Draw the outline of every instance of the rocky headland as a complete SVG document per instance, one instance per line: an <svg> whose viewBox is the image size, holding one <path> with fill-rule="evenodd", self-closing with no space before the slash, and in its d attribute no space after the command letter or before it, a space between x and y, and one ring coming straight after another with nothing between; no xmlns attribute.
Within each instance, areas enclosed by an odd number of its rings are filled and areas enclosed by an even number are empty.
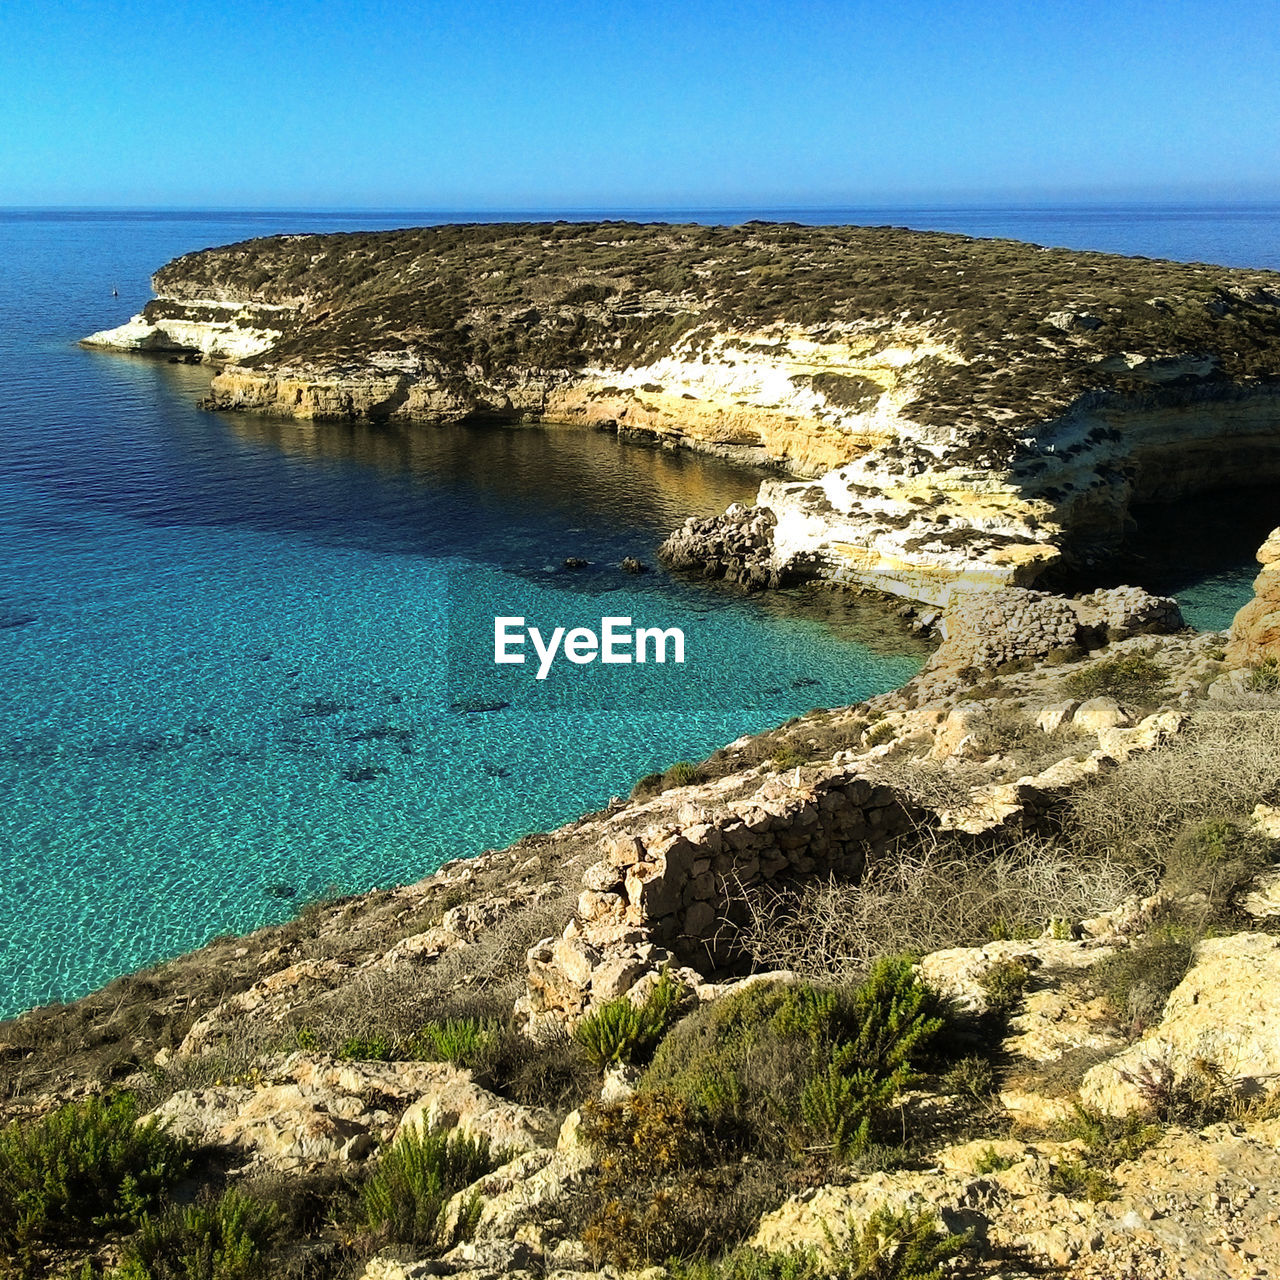
<svg viewBox="0 0 1280 1280"><path fill-rule="evenodd" d="M610 222L450 226L381 233L273 237L185 255L155 273L156 299L129 323L85 340L93 345L215 361L209 406L325 420L441 422L480 420L576 423L750 460L774 469L754 508L678 529L664 550L669 562L758 587L814 576L944 606L955 589L1050 585L1057 573L1085 579L1123 543L1136 504L1280 478L1280 275L897 229L756 224L718 228Z"/></svg>
<svg viewBox="0 0 1280 1280"><path fill-rule="evenodd" d="M1067 598L1020 587L957 596L941 616L939 650L909 685L855 706L819 711L640 781L627 801L400 888L312 904L294 922L215 942L66 1006L37 1010L0 1027L0 1237L13 1275L364 1277L759 1278L1073 1277L1077 1280L1260 1277L1280 1268L1280 1020L1280 645L1274 625L1277 531L1261 550L1257 595L1227 634L1187 630L1174 602L1130 587ZM183 1248L238 1258L239 1271L163 1271ZM101 1166L133 1190L101 1208Z"/></svg>

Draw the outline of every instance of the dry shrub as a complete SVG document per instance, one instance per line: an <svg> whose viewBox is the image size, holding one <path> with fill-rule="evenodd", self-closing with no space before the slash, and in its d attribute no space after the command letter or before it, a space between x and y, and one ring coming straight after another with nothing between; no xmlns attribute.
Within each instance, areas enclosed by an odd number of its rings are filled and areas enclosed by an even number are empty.
<svg viewBox="0 0 1280 1280"><path fill-rule="evenodd" d="M811 980L846 982L858 979L879 956L986 943L998 930L1016 936L1037 935L1052 919L1080 919L1111 907L1142 886L1132 869L1104 854L1086 860L1044 838L1026 836L1006 846L984 851L941 835L927 835L870 866L859 884L832 878L784 888L769 887L746 891L749 918L740 940L761 970L785 968Z"/></svg>
<svg viewBox="0 0 1280 1280"><path fill-rule="evenodd" d="M513 1022L508 1022L477 1061L475 1071L477 1080L485 1086L523 1105L548 1108L562 1117L598 1091L600 1080L576 1042L565 1032L534 1043Z"/></svg>
<svg viewBox="0 0 1280 1280"><path fill-rule="evenodd" d="M1087 1045L1070 1050L1056 1058L1040 1062L1025 1061L1004 1080L1012 1088L1053 1098L1071 1098L1078 1094L1079 1088L1088 1070L1112 1055L1110 1049Z"/></svg>
<svg viewBox="0 0 1280 1280"><path fill-rule="evenodd" d="M589 1103L583 1113L583 1133L599 1158L599 1174L571 1197L567 1215L594 1258L628 1269L674 1259L703 1258L739 1244L757 1224L761 1213L786 1198L786 1171L767 1163L739 1159L708 1123L704 1113L685 1099L668 1092L641 1092L618 1104Z"/></svg>
<svg viewBox="0 0 1280 1280"><path fill-rule="evenodd" d="M1274 699L1257 699L1235 705L1207 703L1196 711L1186 732L1163 750L1139 754L1089 788L1080 789L1068 802L1065 827L1072 841L1082 853L1109 852L1142 869L1163 867L1171 844L1184 828L1218 817L1247 817L1257 803L1280 794L1280 708Z"/></svg>
<svg viewBox="0 0 1280 1280"><path fill-rule="evenodd" d="M999 703L989 709L974 729L978 749L986 754L1001 754L1024 753L1043 744L1045 736L1023 707L1013 703Z"/></svg>

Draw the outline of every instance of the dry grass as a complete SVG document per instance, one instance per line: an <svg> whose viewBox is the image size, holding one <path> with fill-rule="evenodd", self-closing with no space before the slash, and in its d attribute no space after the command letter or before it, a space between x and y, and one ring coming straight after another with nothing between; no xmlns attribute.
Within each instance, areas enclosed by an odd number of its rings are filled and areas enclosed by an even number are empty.
<svg viewBox="0 0 1280 1280"><path fill-rule="evenodd" d="M1196 710L1186 733L1163 750L1138 755L1093 786L1079 791L1070 800L1062 823L1072 844L1083 854L1110 854L1138 868L1164 868L1172 841L1187 827L1216 817L1247 820L1256 803L1280 796L1280 697L1259 696L1231 704L1205 704Z"/></svg>
<svg viewBox="0 0 1280 1280"><path fill-rule="evenodd" d="M1005 846L983 850L960 840L932 834L921 837L870 867L860 884L831 879L791 887L756 890L746 894L751 915L740 939L760 969L786 968L814 981L855 981L879 956L982 944L997 936L1036 936L1055 919L1079 919L1109 908L1143 885L1133 870L1105 854L1086 861L1048 840L1029 836Z"/></svg>
<svg viewBox="0 0 1280 1280"><path fill-rule="evenodd" d="M877 956L983 943L997 936L1035 936L1054 921L1084 919L1114 907L1133 893L1153 891L1164 874L1187 878L1186 860L1228 886L1220 893L1196 881L1216 914L1230 913L1232 893L1266 856L1250 849L1251 862L1237 874L1236 861L1224 857L1212 866L1202 848L1217 819L1246 825L1255 803L1280 796L1280 697L1254 696L1235 702L1198 706L1185 734L1164 750L1140 754L1069 798L1052 831L982 841L923 829L869 866L860 884L836 880L743 890L750 915L738 939L760 969L786 968L812 979L847 981L858 977ZM988 768L964 764L952 769L925 761L902 761L888 767L883 780L926 809L962 802L971 786L990 777ZM1073 751L1073 744L1028 731L1017 713L997 717L992 731L1026 773Z"/></svg>

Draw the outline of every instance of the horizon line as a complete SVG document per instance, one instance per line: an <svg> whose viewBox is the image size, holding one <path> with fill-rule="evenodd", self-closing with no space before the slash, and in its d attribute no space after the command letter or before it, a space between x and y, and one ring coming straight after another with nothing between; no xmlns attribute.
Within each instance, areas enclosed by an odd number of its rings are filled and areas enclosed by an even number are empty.
<svg viewBox="0 0 1280 1280"><path fill-rule="evenodd" d="M702 214L763 212L781 214L893 211L938 212L956 210L1044 211L1049 210L1187 210L1204 209L1254 211L1280 209L1280 196L1266 199L1000 199L915 202L908 200L858 203L772 204L700 204L429 207L401 205L376 206L297 205L109 204L0 204L0 214L234 214L239 216L300 214L328 216L421 215L456 217L475 214L530 217L537 220L568 215L589 215Z"/></svg>

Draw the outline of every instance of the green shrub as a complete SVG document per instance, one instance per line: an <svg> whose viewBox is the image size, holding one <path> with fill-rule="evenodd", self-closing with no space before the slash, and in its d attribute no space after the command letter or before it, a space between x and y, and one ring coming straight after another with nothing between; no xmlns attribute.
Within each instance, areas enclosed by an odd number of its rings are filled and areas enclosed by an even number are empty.
<svg viewBox="0 0 1280 1280"><path fill-rule="evenodd" d="M337 1055L339 1059L349 1061L391 1061L397 1056L392 1040L383 1034L370 1036L350 1036L339 1045Z"/></svg>
<svg viewBox="0 0 1280 1280"><path fill-rule="evenodd" d="M474 1069L479 1080L487 1087L524 1105L543 1107L563 1113L573 1109L599 1090L599 1076L586 1060L579 1045L566 1033L562 1032L536 1044L530 1041L519 1028L508 1025L500 1028L478 1053Z"/></svg>
<svg viewBox="0 0 1280 1280"><path fill-rule="evenodd" d="M807 763L808 757L806 753L789 745L784 745L776 750L772 757L772 764L779 769L785 770L802 766Z"/></svg>
<svg viewBox="0 0 1280 1280"><path fill-rule="evenodd" d="M1118 1189L1116 1183L1104 1172L1081 1161L1061 1161L1053 1168L1048 1178L1048 1187L1050 1191L1074 1200L1087 1200L1093 1204L1112 1199Z"/></svg>
<svg viewBox="0 0 1280 1280"><path fill-rule="evenodd" d="M1148 656L1138 653L1131 653L1097 661L1071 673L1064 682L1064 689L1073 696L1086 699L1101 696L1109 696L1141 703L1149 703L1159 699L1167 684L1167 670Z"/></svg>
<svg viewBox="0 0 1280 1280"><path fill-rule="evenodd" d="M1012 959L997 962L978 979L985 995L987 1012L996 1018L1007 1019L1022 1001L1025 989L1030 979L1030 971L1025 963Z"/></svg>
<svg viewBox="0 0 1280 1280"><path fill-rule="evenodd" d="M113 1280L256 1280L272 1276L268 1254L278 1226L278 1215L273 1208L233 1190L213 1201L171 1210L157 1219L148 1218L125 1248L121 1267L114 1273Z"/></svg>
<svg viewBox="0 0 1280 1280"><path fill-rule="evenodd" d="M735 1127L748 1147L774 1156L788 1149L812 1150L816 1141L838 1159L865 1149L883 1113L912 1077L912 1063L942 1024L936 998L916 977L910 959L896 958L878 961L862 984L843 990L822 989L806 984L753 984L686 1019L663 1042L646 1077L645 1087L671 1090L696 1105L717 1124Z"/></svg>
<svg viewBox="0 0 1280 1280"><path fill-rule="evenodd" d="M495 1168L502 1160L501 1154L491 1152L488 1138L473 1139L458 1131L422 1132L409 1128L382 1155L372 1175L362 1190L361 1205L366 1224L385 1233L391 1241L431 1250L443 1250L472 1234L481 1206L475 1196L452 1226L445 1219L449 1198Z"/></svg>
<svg viewBox="0 0 1280 1280"><path fill-rule="evenodd" d="M674 1268L675 1280L941 1280L944 1266L952 1260L971 1252L972 1233L950 1234L940 1233L937 1218L932 1212L896 1211L883 1206L872 1214L860 1229L851 1229L849 1243L837 1248L829 1242L827 1250L803 1249L768 1254L749 1248L739 1248L719 1261Z"/></svg>
<svg viewBox="0 0 1280 1280"><path fill-rule="evenodd" d="M643 1061L651 1055L671 1024L682 994L682 987L664 971L642 1005L637 1006L624 996L609 1002L583 1019L574 1030L574 1037L594 1066L602 1070L611 1065Z"/></svg>
<svg viewBox="0 0 1280 1280"><path fill-rule="evenodd" d="M994 1146L988 1146L980 1152L974 1164L975 1172L982 1175L1005 1171L1012 1167L1017 1161L1015 1157L998 1153Z"/></svg>
<svg viewBox="0 0 1280 1280"><path fill-rule="evenodd" d="M691 785L704 780L704 771L700 766L688 761L679 761L669 767L664 771L652 773L643 776L633 785L631 799L646 799L672 788Z"/></svg>
<svg viewBox="0 0 1280 1280"><path fill-rule="evenodd" d="M192 1162L190 1145L164 1131L154 1119L139 1125L136 1101L126 1094L110 1100L96 1097L70 1103L36 1121L10 1124L0 1131L0 1251L26 1266L39 1246L54 1241L64 1245L91 1232L131 1227L160 1202L165 1192L188 1173Z"/></svg>
<svg viewBox="0 0 1280 1280"><path fill-rule="evenodd" d="M1273 656L1264 657L1251 671L1247 680L1247 687L1254 692L1272 694L1280 692L1280 660Z"/></svg>
<svg viewBox="0 0 1280 1280"><path fill-rule="evenodd" d="M1092 1166L1110 1171L1123 1161L1134 1159L1160 1138L1163 1132L1161 1125L1153 1123L1150 1115L1139 1112L1118 1116L1111 1116L1077 1102L1065 1127L1068 1138L1083 1140L1088 1149L1087 1162Z"/></svg>
<svg viewBox="0 0 1280 1280"><path fill-rule="evenodd" d="M475 1067L491 1048L500 1031L496 1021L476 1018L448 1018L440 1022L427 1022L411 1040L409 1056L420 1059L450 1062L461 1067Z"/></svg>
<svg viewBox="0 0 1280 1280"><path fill-rule="evenodd" d="M686 761L679 761L668 768L663 776L664 789L687 786L692 785L702 780L702 771L696 764Z"/></svg>
<svg viewBox="0 0 1280 1280"><path fill-rule="evenodd" d="M991 1063L987 1058L977 1055L969 1055L960 1059L947 1071L942 1080L944 1088L955 1094L965 1094L977 1100L988 1097L995 1090L995 1074Z"/></svg>
<svg viewBox="0 0 1280 1280"><path fill-rule="evenodd" d="M664 775L660 772L654 772L642 776L633 786L630 797L634 800L647 799L661 792L663 788Z"/></svg>
<svg viewBox="0 0 1280 1280"><path fill-rule="evenodd" d="M882 721L868 728L864 737L864 744L870 747L880 745L892 740L896 735L896 730L890 721Z"/></svg>

